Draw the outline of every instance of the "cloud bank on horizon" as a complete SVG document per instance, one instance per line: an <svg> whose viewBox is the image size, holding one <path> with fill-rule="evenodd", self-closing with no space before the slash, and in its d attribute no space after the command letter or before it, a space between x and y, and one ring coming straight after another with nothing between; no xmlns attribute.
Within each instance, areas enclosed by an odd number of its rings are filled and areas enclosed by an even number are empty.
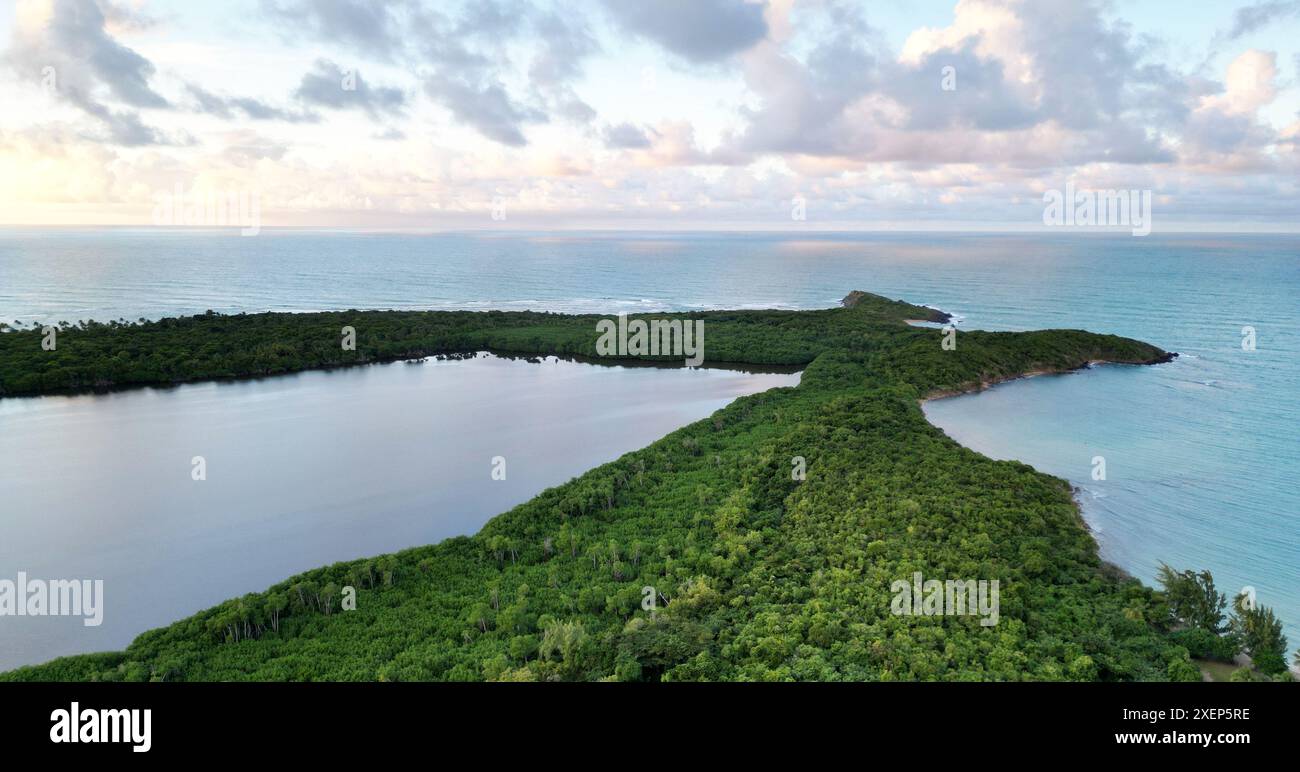
<svg viewBox="0 0 1300 772"><path fill-rule="evenodd" d="M927 228L1041 226L1044 192L1065 187L1154 191L1156 222L1182 229L1296 229L1300 216L1300 0L1251 0L1233 5L1091 0L967 0L913 3L824 0L502 0L447 1L257 0L216 4L136 0L17 0L12 17L0 20L0 223L148 223L158 196L179 189L255 192L267 225L378 227ZM791 223L794 201L806 219Z"/></svg>

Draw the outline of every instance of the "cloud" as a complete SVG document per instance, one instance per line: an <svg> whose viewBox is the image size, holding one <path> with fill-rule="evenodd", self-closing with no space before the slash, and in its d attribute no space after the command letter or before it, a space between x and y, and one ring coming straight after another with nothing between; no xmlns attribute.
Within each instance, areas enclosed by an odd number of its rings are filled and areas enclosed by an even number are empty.
<svg viewBox="0 0 1300 772"><path fill-rule="evenodd" d="M526 145L527 141L522 132L522 126L527 123L544 121L544 112L515 103L500 83L492 82L481 85L475 85L454 79L430 78L425 83L426 93L451 111L458 120L471 126L486 137L502 144L518 147Z"/></svg>
<svg viewBox="0 0 1300 772"><path fill-rule="evenodd" d="M401 89L382 87L373 87L363 79L359 72L352 70L344 70L332 61L322 59L316 61L313 69L304 75L295 93L296 97L306 104L332 109L356 109L364 111L373 118L386 114L401 114L406 104L406 95Z"/></svg>
<svg viewBox="0 0 1300 772"><path fill-rule="evenodd" d="M282 34L293 37L305 34L320 40L342 44L357 52L385 61L392 61L404 47L402 16L404 12L418 12L419 5L400 0L389 0L385 2L370 2L366 0L263 0L263 6L269 17L283 25Z"/></svg>
<svg viewBox="0 0 1300 772"><path fill-rule="evenodd" d="M6 113L0 141L0 187L14 190L9 201L128 201L177 178L215 176L274 192L276 202L308 219L328 209L348 218L395 213L415 220L458 212L478 223L494 196L509 196L514 212L542 212L580 223L586 217L629 216L711 224L754 217L788 221L791 197L807 197L811 221L1013 219L1041 203L1041 191L1071 180L1094 187L1154 187L1164 207L1230 217L1232 213L1293 211L1300 170L1300 120L1295 120L1291 50L1234 52L1226 67L1184 65L1122 21L1123 4L1100 0L952 0L949 18L900 37L882 32L861 0L797 0L571 4L538 0L263 0L261 27L284 51L267 51L198 27L183 3L158 22L138 14L136 0L21 0L3 60L24 84L39 84L50 66L59 86L29 110ZM240 63L228 80L196 81L197 57L246 55L292 79L283 95L262 91L274 79ZM1222 25L1242 36L1287 18L1295 2L1254 2ZM674 90L636 92L627 70L642 67L646 43L655 69L669 69ZM354 136L331 145L330 127L308 125L336 109L371 118ZM1210 46L1227 38L1210 23L1198 22ZM470 132L431 130L439 115ZM198 141L178 129L191 124L205 128ZM385 83L354 77L346 88L349 66ZM950 67L955 89L942 85Z"/></svg>
<svg viewBox="0 0 1300 772"><path fill-rule="evenodd" d="M765 41L742 57L746 82L759 99L757 107L745 110L746 126L735 141L750 153L797 153L866 161L908 161L917 163L984 162L1054 163L1052 154L1007 146L1009 139L1050 138L1070 162L1166 163L1174 158L1159 136L1133 127L1160 128L1186 117L1192 100L1186 82L1162 66L1145 62L1125 25L1105 22L1097 4L1058 0L960 0L949 28L916 30L896 57L853 6L830 3L824 12L834 33L784 46ZM943 86L946 73L953 76L952 89Z"/></svg>
<svg viewBox="0 0 1300 772"><path fill-rule="evenodd" d="M1033 90L1023 83L1008 78L1005 64L998 59L979 56L977 41L967 39L956 43L951 47L930 52L918 58L913 65L902 64L889 67L890 76L882 79L880 90L897 104L906 108L903 124L910 128L928 130L959 127L988 131L1023 129L1040 122L1043 115L1035 108ZM943 89L944 77L951 77L954 88L948 92ZM916 99L915 94L934 94L932 99Z"/></svg>
<svg viewBox="0 0 1300 772"><path fill-rule="evenodd" d="M89 0L57 0L51 15L47 41L53 50L46 52L76 63L76 73L107 89L120 102L135 108L164 108L169 106L167 101L148 84L156 69L147 59L120 43L105 31L106 18L96 3ZM84 84L75 82L71 84L81 88ZM120 17L123 12L119 8L115 13Z"/></svg>
<svg viewBox="0 0 1300 772"><path fill-rule="evenodd" d="M1227 36L1230 40L1236 40L1268 25L1287 18L1300 15L1300 0L1268 0L1237 9L1234 14L1232 27Z"/></svg>
<svg viewBox="0 0 1300 772"><path fill-rule="evenodd" d="M522 0L480 0L455 6L408 0L376 4L347 0L263 0L269 17L286 25L282 33L287 38L342 44L358 54L407 67L422 81L424 95L447 109L453 118L496 142L515 147L527 145L526 127L558 119L584 125L597 118L594 109L572 88L588 58L600 49L580 12L566 8L561 12L542 9ZM405 104L393 90L376 90L372 99L354 94L345 101L327 78L311 77L297 92L303 100L319 106L340 107L361 105L373 114L393 111ZM524 74L526 86L521 89L518 75Z"/></svg>
<svg viewBox="0 0 1300 772"><path fill-rule="evenodd" d="M750 48L768 35L768 27L764 15L766 3L743 0L657 0L651 3L640 0L603 0L603 4L622 28L629 32L652 40L671 52L691 62L700 63L720 60Z"/></svg>
<svg viewBox="0 0 1300 772"><path fill-rule="evenodd" d="M414 35L420 63L432 68L424 78L424 93L450 111L455 118L491 140L516 148L528 144L524 131L528 125L548 122L555 116L583 125L595 119L595 111L574 92L571 83L581 75L585 60L599 48L580 15L562 16L516 2L485 2L475 4L455 18L432 14L423 16ZM511 56L519 49L532 49L527 74L529 88L520 96L505 85L515 66Z"/></svg>
<svg viewBox="0 0 1300 772"><path fill-rule="evenodd" d="M1275 83L1278 73L1275 53L1252 49L1244 52L1229 64L1226 71L1223 91L1203 98L1201 106L1217 110L1228 115L1249 115L1273 101L1278 93Z"/></svg>
<svg viewBox="0 0 1300 772"><path fill-rule="evenodd" d="M227 97L216 94L194 84L187 84L186 89L194 99L197 110L225 120L232 120L240 115L250 120L279 120L293 123L318 122L321 116L308 110L296 111L276 107L256 99L247 97Z"/></svg>
<svg viewBox="0 0 1300 772"><path fill-rule="evenodd" d="M603 133L604 140L607 147L618 149L643 149L651 147L651 140L645 131L629 123L605 127Z"/></svg>
<svg viewBox="0 0 1300 772"><path fill-rule="evenodd" d="M225 160L237 166L248 166L264 159L278 161L283 158L288 150L287 145L267 138L250 130L241 130L228 133L224 138L225 146L222 154Z"/></svg>
<svg viewBox="0 0 1300 772"><path fill-rule="evenodd" d="M661 167L682 166L742 166L752 161L753 156L730 144L723 144L711 149L705 149L698 144L693 125L686 121L664 121L645 133L651 141L650 147L637 158L640 165Z"/></svg>
<svg viewBox="0 0 1300 772"><path fill-rule="evenodd" d="M170 103L150 85L156 69L149 60L121 43L108 32L106 9L119 26L147 25L147 20L132 21L133 17L125 7L89 0L21 0L17 9L11 42L4 59L20 78L42 84L59 99L75 106L99 121L111 143L132 146L174 142L143 122L137 109L170 109Z"/></svg>
<svg viewBox="0 0 1300 772"><path fill-rule="evenodd" d="M1266 170L1273 165L1263 150L1283 137L1258 120L1258 111L1276 99L1278 72L1275 53L1251 49L1242 53L1227 66L1222 91L1203 96L1181 132L1180 154L1185 162L1197 166L1202 172L1231 173Z"/></svg>
<svg viewBox="0 0 1300 772"><path fill-rule="evenodd" d="M532 26L541 43L529 66L528 75L530 84L552 111L575 123L588 123L595 119L596 112L574 92L571 83L582 75L584 61L599 50L599 45L586 25L577 17L566 19L554 13L545 13L534 19Z"/></svg>

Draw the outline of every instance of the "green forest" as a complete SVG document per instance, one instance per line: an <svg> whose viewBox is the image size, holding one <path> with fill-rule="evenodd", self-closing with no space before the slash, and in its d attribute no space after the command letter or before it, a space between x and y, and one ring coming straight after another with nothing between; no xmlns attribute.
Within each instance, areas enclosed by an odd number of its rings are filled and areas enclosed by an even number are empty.
<svg viewBox="0 0 1300 772"><path fill-rule="evenodd" d="M1236 680L1286 679L1287 643L1272 612L1219 594L1209 573L1167 568L1154 589L1103 563L1065 482L1020 463L990 460L955 443L923 417L920 400L1039 371L1063 372L1100 361L1137 365L1167 362L1172 355L1139 341L1069 329L1018 333L962 332L945 348L943 330L908 325L907 320L947 321L940 312L855 291L841 308L813 311L704 312L706 362L804 366L800 385L740 398L711 416L557 487L491 520L477 533L406 551L318 568L141 635L124 651L68 657L0 675L0 680L760 681L1035 680L1203 680L1199 661L1229 662L1246 651L1256 664L1233 673ZM267 376L307 369L487 350L525 355L595 356L597 317L540 313L350 311L306 314L206 315L153 322L61 325L52 352L42 349L45 330L14 328L0 335L0 394L8 396L175 384L191 380ZM972 616L891 614L891 585L918 572L933 578L998 580L1001 619L991 627ZM356 329L356 351L339 345L344 326Z"/></svg>

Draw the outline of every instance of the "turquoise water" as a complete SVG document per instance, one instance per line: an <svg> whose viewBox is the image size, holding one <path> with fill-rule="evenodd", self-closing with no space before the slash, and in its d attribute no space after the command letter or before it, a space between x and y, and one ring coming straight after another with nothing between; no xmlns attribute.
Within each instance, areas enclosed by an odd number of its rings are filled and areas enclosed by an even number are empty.
<svg viewBox="0 0 1300 772"><path fill-rule="evenodd" d="M1249 584L1285 618L1293 647L1300 644L1300 454L1296 435L1300 411L1300 236L887 234L385 234L272 231L257 237L158 231L43 231L0 229L0 320L41 321L151 317L197 312L345 308L524 308L587 312L748 307L809 308L829 306L855 288L939 307L957 315L961 327L1006 330L1067 326L1136 337L1184 355L1172 364L1146 368L1104 367L1070 376L1028 379L978 395L929 404L933 420L967 445L992 455L1016 458L1073 481L1106 557L1149 581L1160 560L1179 567L1209 568L1229 593ZM1242 351L1242 327L1256 329L1257 351ZM1105 457L1107 480L1092 481L1093 457Z"/></svg>

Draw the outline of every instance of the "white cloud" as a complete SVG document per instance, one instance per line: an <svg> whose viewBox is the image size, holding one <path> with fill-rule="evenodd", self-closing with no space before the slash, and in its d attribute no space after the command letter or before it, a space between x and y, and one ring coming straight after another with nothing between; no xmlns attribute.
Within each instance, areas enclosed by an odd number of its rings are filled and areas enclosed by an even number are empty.
<svg viewBox="0 0 1300 772"><path fill-rule="evenodd" d="M1202 107L1216 110L1229 115L1248 115L1271 103L1277 95L1276 79L1278 73L1275 53L1252 49L1244 52L1230 63L1226 72L1223 92L1205 97L1202 101Z"/></svg>
<svg viewBox="0 0 1300 772"><path fill-rule="evenodd" d="M1217 73L1186 73L1158 56L1110 7L1090 0L959 0L949 21L887 37L848 0L680 3L649 17L636 4L574 5L553 0L397 1L379 6L352 0L264 0L263 15L228 31L151 21L128 4L97 0L20 0L0 74L33 108L0 116L0 171L8 172L8 216L61 205L81 216L98 201L105 213L145 212L151 193L181 178L261 190L267 222L348 224L353 219L424 225L453 214L473 221L503 195L517 211L570 224L608 217L660 218L659 225L703 225L782 216L794 194L816 197L823 224L895 219L985 220L991 211L1016 218L1037 189L1066 180L1156 186L1168 210L1194 198L1200 211L1221 192L1226 213L1247 210L1251 197L1294 197L1300 125L1284 108L1296 95L1273 50L1245 49ZM40 75L47 64L58 72L60 90L41 98ZM346 70L364 74L353 92L336 88ZM955 70L955 91L941 88L946 65Z"/></svg>

